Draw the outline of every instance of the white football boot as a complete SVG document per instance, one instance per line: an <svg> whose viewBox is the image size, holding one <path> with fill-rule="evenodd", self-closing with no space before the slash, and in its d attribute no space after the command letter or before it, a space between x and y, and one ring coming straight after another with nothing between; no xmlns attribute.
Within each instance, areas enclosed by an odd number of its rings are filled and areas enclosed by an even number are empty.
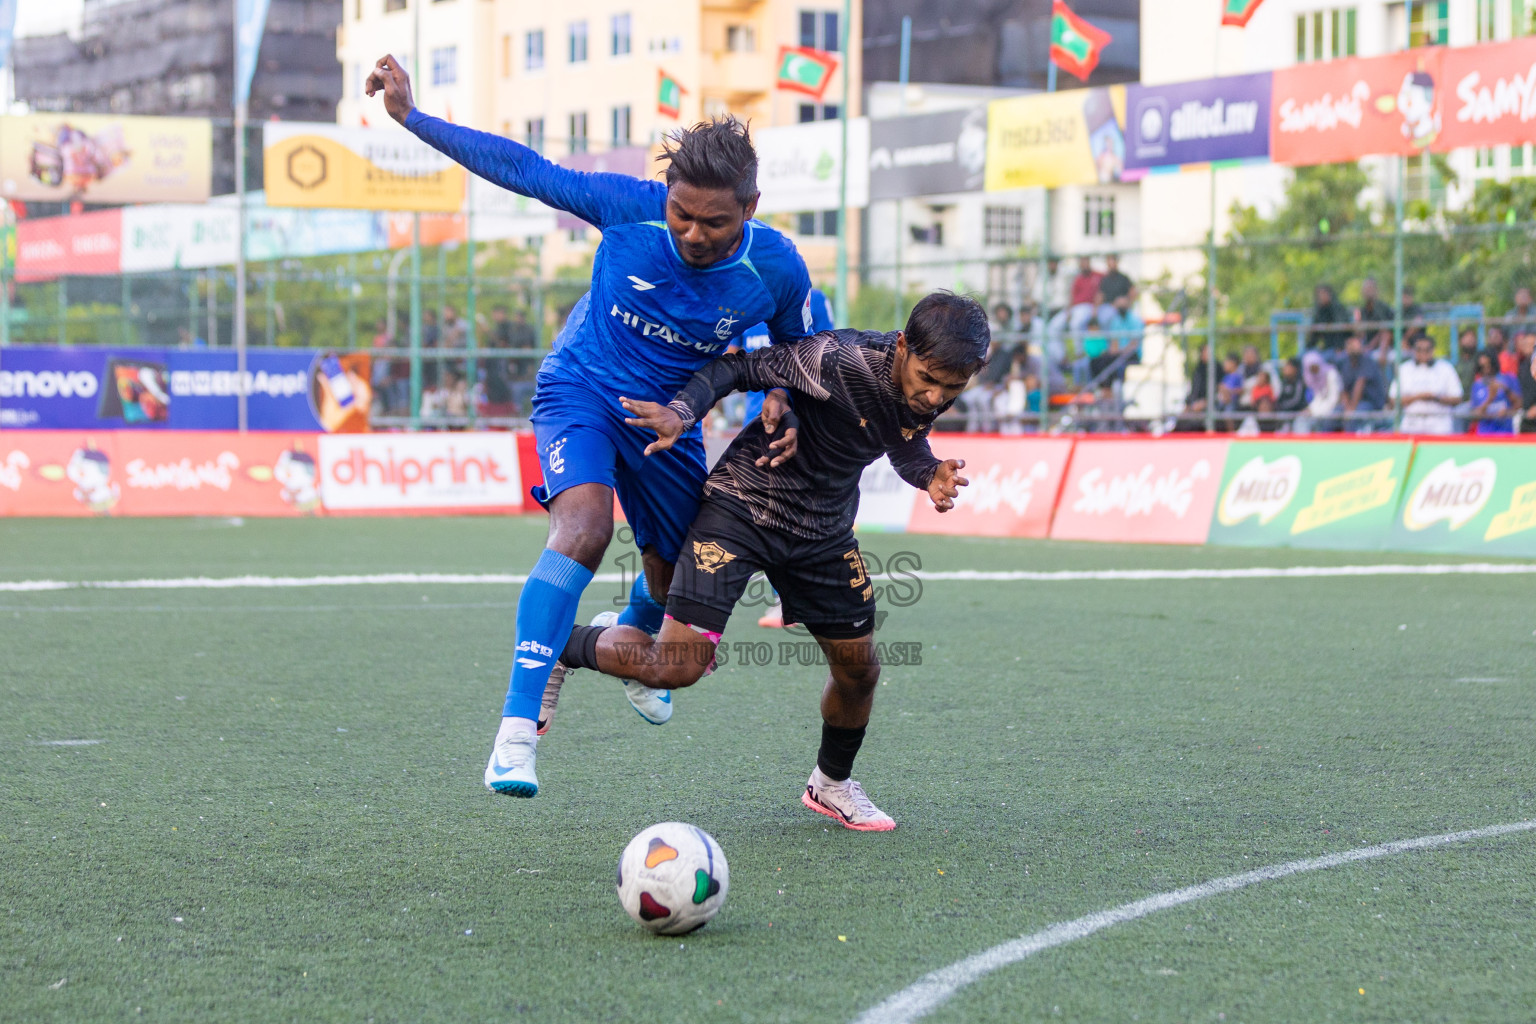
<svg viewBox="0 0 1536 1024"><path fill-rule="evenodd" d="M484 785L493 792L518 797L534 797L539 788L535 770L536 732L525 719L503 718L484 777Z"/></svg>
<svg viewBox="0 0 1536 1024"><path fill-rule="evenodd" d="M628 700L642 719L654 725L661 725L670 720L673 710L670 690L651 688L631 679L620 679ZM614 611L601 612L591 620L590 625L605 628L617 624L618 613Z"/></svg>
<svg viewBox="0 0 1536 1024"><path fill-rule="evenodd" d="M834 819L847 828L860 831L889 831L896 827L894 820L874 805L858 782L850 779L839 782L825 778L818 765L811 775L801 799L804 806Z"/></svg>

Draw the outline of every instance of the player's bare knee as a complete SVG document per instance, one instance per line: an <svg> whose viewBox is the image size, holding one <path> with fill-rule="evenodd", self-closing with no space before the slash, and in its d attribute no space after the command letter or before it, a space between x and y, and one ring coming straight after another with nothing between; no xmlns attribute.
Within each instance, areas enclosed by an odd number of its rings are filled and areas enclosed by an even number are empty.
<svg viewBox="0 0 1536 1024"><path fill-rule="evenodd" d="M832 667L832 677L838 688L847 694L867 697L878 685L880 674L880 664L874 657L866 659L849 659Z"/></svg>

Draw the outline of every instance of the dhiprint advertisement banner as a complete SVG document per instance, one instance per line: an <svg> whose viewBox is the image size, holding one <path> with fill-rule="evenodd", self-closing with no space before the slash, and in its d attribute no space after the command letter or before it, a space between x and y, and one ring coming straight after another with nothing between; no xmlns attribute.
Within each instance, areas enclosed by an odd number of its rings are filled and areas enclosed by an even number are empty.
<svg viewBox="0 0 1536 1024"><path fill-rule="evenodd" d="M1019 439L976 437L949 438L940 435L941 458L960 458L966 462L961 474L971 482L961 489L953 510L937 513L927 495L917 492L907 528L909 532L977 536L1047 537L1052 514L1073 446L1071 438Z"/></svg>
<svg viewBox="0 0 1536 1024"><path fill-rule="evenodd" d="M320 485L325 507L332 512L406 512L415 510L519 513L523 504L516 436L509 432L436 432L415 434L324 435L320 439Z"/></svg>
<svg viewBox="0 0 1536 1024"><path fill-rule="evenodd" d="M761 195L758 207L759 215L787 212L807 212L838 209L840 194L839 176L842 152L841 121L834 120L760 129L752 135L759 159L758 182ZM848 120L847 205L852 208L867 207L869 195L870 120L863 117Z"/></svg>
<svg viewBox="0 0 1536 1024"><path fill-rule="evenodd" d="M1229 443L1225 440L1162 439L1156 440L1077 440L1050 533L1051 539L1132 542L1200 544L1206 541Z"/></svg>
<svg viewBox="0 0 1536 1024"><path fill-rule="evenodd" d="M984 187L987 143L987 108L983 104L967 109L873 120L870 125L869 193L872 200L976 191Z"/></svg>
<svg viewBox="0 0 1536 1024"><path fill-rule="evenodd" d="M420 212L457 213L463 204L467 171L401 127L350 127L318 123L274 122L264 125L264 181L268 206Z"/></svg>
<svg viewBox="0 0 1536 1024"><path fill-rule="evenodd" d="M985 189L989 191L1122 181L1126 158L1125 135L1126 91L1124 85L1024 96L989 103Z"/></svg>
<svg viewBox="0 0 1536 1024"><path fill-rule="evenodd" d="M1420 443L1415 453L1413 467L1386 545L1394 549L1536 558L1536 443L1485 444Z"/></svg>
<svg viewBox="0 0 1536 1024"><path fill-rule="evenodd" d="M1127 87L1126 169L1141 169L1220 161L1268 158L1270 141L1271 72L1156 86L1132 84Z"/></svg>
<svg viewBox="0 0 1536 1024"><path fill-rule="evenodd" d="M1441 133L1440 72L1442 49L1426 48L1373 58L1353 58L1297 65L1273 71L1271 130L1271 152L1274 162L1296 166L1349 161L1376 154L1416 155L1434 146Z"/></svg>
<svg viewBox="0 0 1536 1024"><path fill-rule="evenodd" d="M1242 546L1327 548L1367 550L1382 548L1406 475L1414 444L1407 441L1345 441L1337 442L1232 441L1209 536L1209 543Z"/></svg>
<svg viewBox="0 0 1536 1024"><path fill-rule="evenodd" d="M1434 148L1438 150L1508 144L1519 145L1532 140L1536 109L1536 37L1526 37L1507 42L1445 50L1442 60L1442 133Z"/></svg>
<svg viewBox="0 0 1536 1024"><path fill-rule="evenodd" d="M211 195L212 123L205 119L56 113L0 117L0 191L6 199L65 202L76 200L105 204L148 202L202 202Z"/></svg>
<svg viewBox="0 0 1536 1024"><path fill-rule="evenodd" d="M96 430L147 429L172 430L234 430L237 424L240 380L234 351L155 349L12 347L0 351L0 428L49 430L68 429ZM368 354L339 355L311 350L249 351L245 384L250 429L298 432L365 429L372 398Z"/></svg>
<svg viewBox="0 0 1536 1024"><path fill-rule="evenodd" d="M37 431L0 433L0 515L54 516L197 515L249 515L282 516L320 514L314 435L211 433L156 434L128 432Z"/></svg>

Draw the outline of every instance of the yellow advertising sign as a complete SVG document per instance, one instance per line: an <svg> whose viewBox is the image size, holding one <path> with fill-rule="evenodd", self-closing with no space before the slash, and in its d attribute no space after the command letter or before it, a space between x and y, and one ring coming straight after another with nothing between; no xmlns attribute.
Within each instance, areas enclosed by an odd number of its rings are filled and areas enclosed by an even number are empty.
<svg viewBox="0 0 1536 1024"><path fill-rule="evenodd" d="M988 191L1121 181L1125 159L1125 89L1122 85L1019 97L991 102L988 107L988 129L985 187Z"/></svg>
<svg viewBox="0 0 1536 1024"><path fill-rule="evenodd" d="M104 204L152 202L200 202L208 199L211 189L212 127L207 119L57 113L0 117L0 193L9 200L66 202L76 200Z"/></svg>
<svg viewBox="0 0 1536 1024"><path fill-rule="evenodd" d="M1512 494L1509 508L1495 515L1492 519L1484 537L1485 542L1500 539L1528 530L1536 529L1536 483L1529 483L1516 488Z"/></svg>
<svg viewBox="0 0 1536 1024"><path fill-rule="evenodd" d="M464 203L466 173L461 166L399 127L354 127L293 122L275 122L264 125L264 179L267 206L456 213Z"/></svg>
<svg viewBox="0 0 1536 1024"><path fill-rule="evenodd" d="M1398 480L1392 476L1395 460L1388 458L1321 481L1315 485L1312 504L1298 511L1290 532L1295 535L1333 523L1387 504L1397 492Z"/></svg>

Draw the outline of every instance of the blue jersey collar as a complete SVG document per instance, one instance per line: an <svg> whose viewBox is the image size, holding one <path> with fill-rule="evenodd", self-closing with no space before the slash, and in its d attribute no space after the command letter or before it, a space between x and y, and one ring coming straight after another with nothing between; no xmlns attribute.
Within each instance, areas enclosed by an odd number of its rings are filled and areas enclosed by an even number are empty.
<svg viewBox="0 0 1536 1024"><path fill-rule="evenodd" d="M699 273L709 273L732 268L746 261L751 245L754 229L754 220L747 220L743 226L743 238L734 255L729 259L704 268L697 268L684 261L676 247L675 240L663 221L662 226L665 231L669 249L677 262L688 270Z"/></svg>

